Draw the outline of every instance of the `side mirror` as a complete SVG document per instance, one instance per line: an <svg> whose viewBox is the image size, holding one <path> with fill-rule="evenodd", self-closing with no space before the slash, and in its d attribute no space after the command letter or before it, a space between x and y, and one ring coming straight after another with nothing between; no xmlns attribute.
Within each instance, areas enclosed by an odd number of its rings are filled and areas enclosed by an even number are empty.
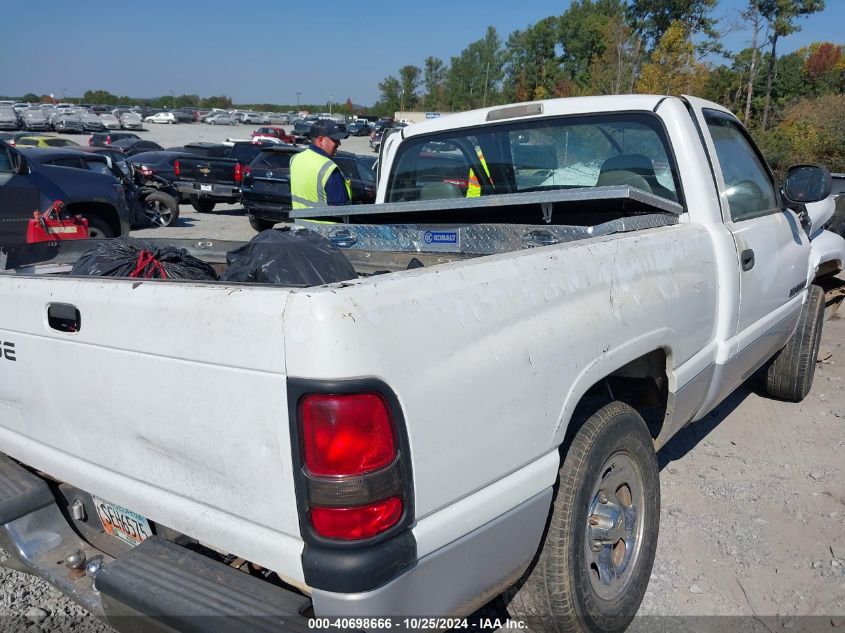
<svg viewBox="0 0 845 633"><path fill-rule="evenodd" d="M783 188L783 195L790 204L803 204L817 202L825 199L830 195L832 187L832 179L829 170L825 167L818 165L794 165L788 169Z"/></svg>

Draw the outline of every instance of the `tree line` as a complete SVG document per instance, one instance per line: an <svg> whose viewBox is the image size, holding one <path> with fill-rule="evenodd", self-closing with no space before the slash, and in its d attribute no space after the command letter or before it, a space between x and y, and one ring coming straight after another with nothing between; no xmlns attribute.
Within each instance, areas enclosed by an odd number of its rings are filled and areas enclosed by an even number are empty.
<svg viewBox="0 0 845 633"><path fill-rule="evenodd" d="M522 30L511 32L504 41L493 27L447 62L431 55L419 66L407 65L379 83L380 97L373 110L384 114L414 110L459 111L505 103L559 97L634 93L655 94L692 94L723 104L745 122L777 167L794 158L828 163L831 169L845 171L845 52L840 44L819 41L785 56L777 52L787 38L802 28L802 18L824 10L825 0L746 0L743 9L727 20L716 19L717 0L575 0L560 16L549 16ZM728 52L720 42L720 31L741 31L751 45L737 52Z"/></svg>

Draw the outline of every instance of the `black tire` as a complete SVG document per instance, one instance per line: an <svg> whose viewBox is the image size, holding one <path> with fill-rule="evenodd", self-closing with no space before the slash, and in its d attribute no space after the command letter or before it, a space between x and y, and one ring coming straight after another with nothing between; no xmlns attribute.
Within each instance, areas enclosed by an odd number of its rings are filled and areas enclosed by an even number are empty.
<svg viewBox="0 0 845 633"><path fill-rule="evenodd" d="M525 622L531 630L552 633L563 631L598 633L621 632L630 624L644 596L653 565L659 530L660 494L658 467L652 439L641 416L627 404L616 401L605 406L589 418L574 436L559 471L559 479L543 544L525 575L505 596L510 616Z"/></svg>
<svg viewBox="0 0 845 633"><path fill-rule="evenodd" d="M276 222L257 218L249 216L249 221L250 225L255 231L260 232L266 230L271 229L275 226Z"/></svg>
<svg viewBox="0 0 845 633"><path fill-rule="evenodd" d="M798 403L807 396L812 386L823 326L825 303L824 292L820 286L810 285L807 300L802 309L796 329L784 348L777 353L766 371L766 391L770 396Z"/></svg>
<svg viewBox="0 0 845 633"><path fill-rule="evenodd" d="M178 202L171 195L158 191L149 193L144 201L144 207L146 216L154 226L161 227L169 227L175 225L179 217L179 209Z"/></svg>
<svg viewBox="0 0 845 633"><path fill-rule="evenodd" d="M88 221L89 239L107 239L114 238L116 235L110 225L101 217L94 215L88 215L83 213L82 216Z"/></svg>
<svg viewBox="0 0 845 633"><path fill-rule="evenodd" d="M190 202L193 208L199 213L209 213L213 211L216 203L212 200L206 199L193 194L190 197Z"/></svg>

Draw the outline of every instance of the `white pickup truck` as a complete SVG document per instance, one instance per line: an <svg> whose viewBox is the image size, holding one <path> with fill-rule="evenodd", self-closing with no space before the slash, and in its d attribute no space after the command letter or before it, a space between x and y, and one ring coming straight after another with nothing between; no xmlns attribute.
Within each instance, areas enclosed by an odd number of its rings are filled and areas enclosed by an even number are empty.
<svg viewBox="0 0 845 633"><path fill-rule="evenodd" d="M791 168L782 191L748 133L728 110L696 98L621 96L553 100L482 109L417 124L389 137L382 152L378 205L351 208L340 224L310 221L326 209L299 211L299 223L326 237L350 259L358 278L310 287L72 276L68 273L84 246L77 242L4 248L0 256L0 472L0 542L20 568L41 575L92 611L112 617L143 614L176 630L273 630L279 623L384 628L383 615L402 628L454 626L459 620L419 620L417 616L464 617L500 594L511 616L528 619L533 628L611 631L627 627L645 592L657 544L660 501L656 452L686 424L703 417L758 368L766 366L766 388L776 398L800 401L810 390L822 324L823 294L814 281L806 204L827 198L831 177L822 167ZM192 243L191 252L221 266L230 243Z"/></svg>

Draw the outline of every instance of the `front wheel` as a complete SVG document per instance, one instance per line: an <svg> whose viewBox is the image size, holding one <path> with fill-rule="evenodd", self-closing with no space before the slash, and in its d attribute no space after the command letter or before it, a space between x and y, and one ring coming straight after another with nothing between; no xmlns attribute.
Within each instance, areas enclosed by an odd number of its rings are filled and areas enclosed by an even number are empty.
<svg viewBox="0 0 845 633"><path fill-rule="evenodd" d="M811 285L795 331L784 348L779 351L767 369L766 382L766 391L771 396L798 403L807 396L812 385L822 332L825 307L825 296L822 287Z"/></svg>
<svg viewBox="0 0 845 633"><path fill-rule="evenodd" d="M179 209L177 201L171 196L165 193L158 191L149 193L144 201L144 208L145 214L152 225L160 227L169 227L174 225L178 219L179 215Z"/></svg>
<svg viewBox="0 0 845 633"><path fill-rule="evenodd" d="M577 432L563 460L544 542L526 574L505 596L511 616L528 622L533 630L546 632L567 631L586 633L614 633L623 631L631 622L645 594L655 555L659 528L660 494L657 462L652 439L641 416L628 405L617 401L607 405L591 416Z"/></svg>
<svg viewBox="0 0 845 633"><path fill-rule="evenodd" d="M115 233L113 230L105 220L98 216L82 214L84 218L88 221L88 235L89 239L109 239L115 237Z"/></svg>

